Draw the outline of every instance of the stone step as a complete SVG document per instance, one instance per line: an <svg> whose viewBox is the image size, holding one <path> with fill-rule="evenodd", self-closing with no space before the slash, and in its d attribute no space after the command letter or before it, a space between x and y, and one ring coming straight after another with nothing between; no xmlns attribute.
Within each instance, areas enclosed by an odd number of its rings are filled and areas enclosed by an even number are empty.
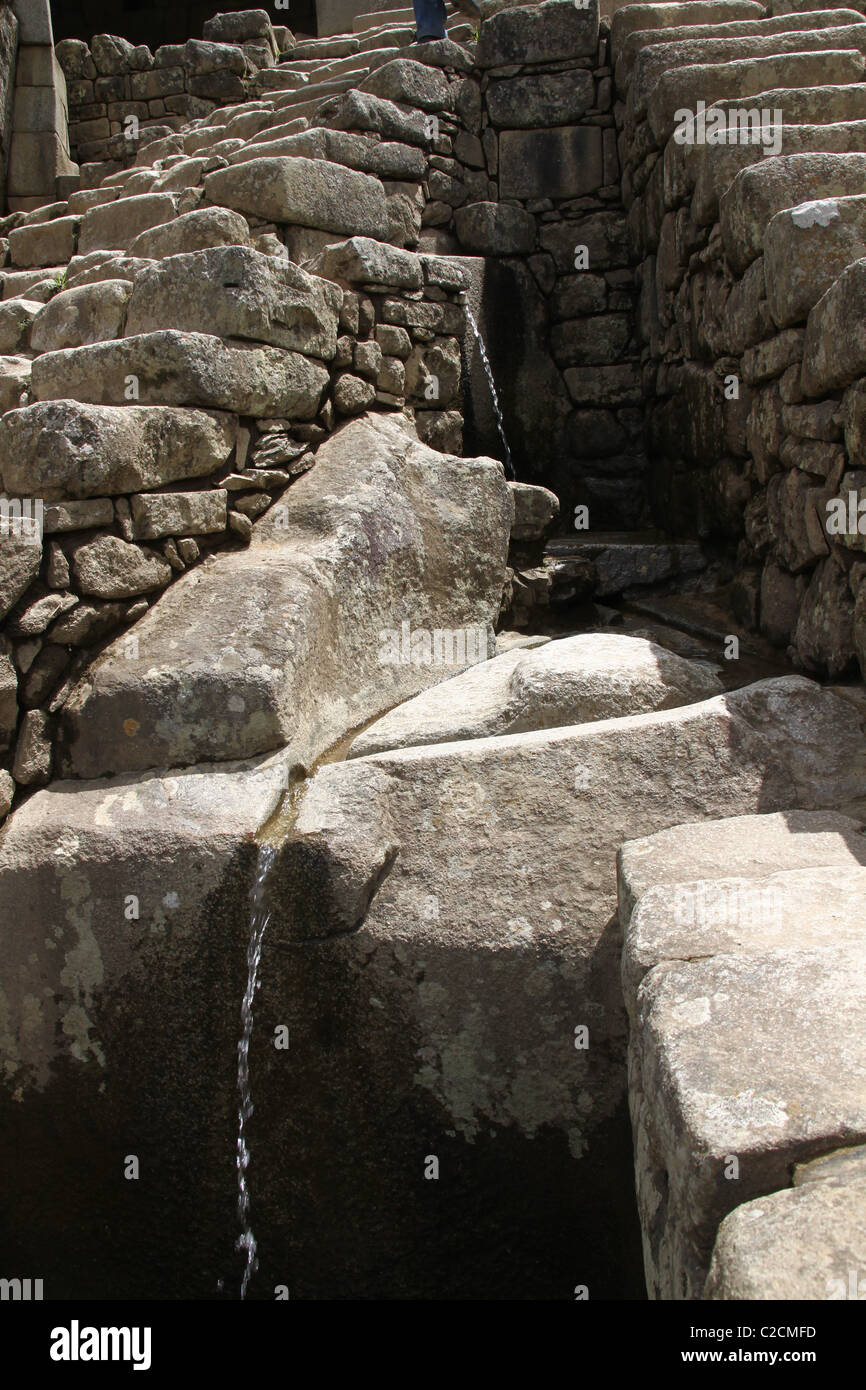
<svg viewBox="0 0 866 1390"><path fill-rule="evenodd" d="M775 145L735 145L725 148L703 145L695 145L695 153L689 163L694 182L694 191L691 206L693 219L699 226L712 226L719 218L720 200L741 170L784 152L784 156L826 153L863 153L866 149L866 118L859 121L812 125L783 125L766 127L770 136L775 136Z"/></svg>
<svg viewBox="0 0 866 1390"><path fill-rule="evenodd" d="M773 946L798 944L802 932L804 945L824 944L822 933L835 930L844 938L847 929L829 905L826 924L812 917L810 904L805 898L799 912L797 887L810 892L811 875L824 875L839 903L849 903L849 889L862 890L866 861L866 838L860 821L834 811L816 812L790 811L689 823L624 843L618 858L619 919L624 934L623 983L626 1006L632 1019L636 1014L639 988L648 971L665 962L745 950L758 953ZM757 903L787 904L785 911L750 912L747 893L737 896L737 884L770 885L757 891ZM779 938L788 921L792 932L788 942ZM711 883L724 885L713 896Z"/></svg>
<svg viewBox="0 0 866 1390"><path fill-rule="evenodd" d="M677 112L683 110L695 111L700 100L709 105L722 98L750 98L775 87L798 88L836 86L861 82L866 64L862 51L851 48L845 50L794 53L732 62L688 65L663 74L653 90L648 106L647 119L652 135L659 146L664 147L677 125Z"/></svg>
<svg viewBox="0 0 866 1390"><path fill-rule="evenodd" d="M733 953L689 963L671 963L650 972L640 989L635 1048L640 1060L640 1091L632 1091L639 1205L646 1229L653 1232L647 1255L648 1291L653 1298L700 1298L719 1224L735 1205L788 1186L792 1167L838 1148L866 1141L866 1056L862 1044L866 1018L866 935L829 945L771 949L759 954ZM729 1181L729 1156L736 1155L738 1182ZM656 1219L661 1192L666 1196L664 1222ZM816 883L811 911L822 917ZM800 1038L809 1037L809 1049L800 1047Z"/></svg>
<svg viewBox="0 0 866 1390"><path fill-rule="evenodd" d="M808 125L827 125L866 119L866 85L853 82L847 85L798 88L777 88L749 95L749 106L760 111L782 112L784 121L788 126ZM698 146L679 143L671 138L664 148L664 193L666 207L674 208L689 198L695 184L694 161ZM743 101L742 96L719 98L712 105L724 111L741 108ZM720 154L723 148L715 147Z"/></svg>
<svg viewBox="0 0 866 1390"><path fill-rule="evenodd" d="M783 155L766 159L760 165L747 167L738 174L720 200L720 225L726 252L732 267L740 275L762 251L764 235L770 220L779 212L812 199L817 191L823 199L862 193L866 176L866 153L818 154Z"/></svg>
<svg viewBox="0 0 866 1390"><path fill-rule="evenodd" d="M204 181L206 195L211 202L282 224L290 224L349 235L367 235L379 240L388 240L389 226L384 189L379 179L326 161L286 157L267 157L226 167L207 175Z"/></svg>
<svg viewBox="0 0 866 1390"><path fill-rule="evenodd" d="M426 161L422 152L416 147L394 142L375 142L347 132L312 126L302 132L295 132L278 140L248 145L228 156L229 164L234 165L273 155L324 159L348 168L390 179L420 181L426 176Z"/></svg>
<svg viewBox="0 0 866 1390"><path fill-rule="evenodd" d="M288 115L296 116L303 115L309 119L329 97L341 95L354 87L368 75L365 68L357 71L348 72L331 80L313 84L295 93L286 93L277 98L274 105L283 121Z"/></svg>
<svg viewBox="0 0 866 1390"><path fill-rule="evenodd" d="M546 554L556 560L576 557L590 560L595 567L597 576L595 591L598 597L610 597L630 590L665 582L675 577L698 572L705 567L706 562L699 544L691 541L675 542L653 534L635 533L599 533L576 537L556 538L547 543Z"/></svg>
<svg viewBox="0 0 866 1390"><path fill-rule="evenodd" d="M632 32L621 48L616 63L615 74L618 93L623 96L627 93L633 71L639 54L656 45L680 44L687 41L702 42L720 39L754 39L780 33L803 31L812 32L825 28L861 23L864 17L854 9L841 8L811 12L805 15L797 13L779 15L771 18L750 19L713 25L687 25L668 30L649 29Z"/></svg>
<svg viewBox="0 0 866 1390"><path fill-rule="evenodd" d="M860 816L787 812L679 826L624 845L619 860L620 919L625 935L623 977L626 1002L633 1024L630 1063L631 1100L649 1296L700 1298L718 1224L734 1205L788 1184L793 1165L852 1140L851 1118L861 1107L866 1058L841 1035L832 1060L826 1046L835 1009L862 1010L866 996L860 983L866 969L866 917L863 912L866 847ZM835 1079L803 1087L803 1072L813 1053L792 1064L791 1040L802 1025L821 1048ZM737 1021L752 1011L761 1046L753 1033L737 1042ZM753 996L762 989L775 1006L758 1016ZM724 1163L732 1153L741 1165L736 1188ZM660 1183L666 1192L663 1221L657 1218ZM852 970L851 990L841 989L841 971ZM803 978L812 975L821 988L803 988Z"/></svg>
<svg viewBox="0 0 866 1390"><path fill-rule="evenodd" d="M764 37L694 40L687 40L680 43L659 43L640 51L635 62L626 104L628 121L633 125L646 116L649 99L662 76L677 68L714 64L748 61L791 54L854 50L862 53L866 52L866 23L862 22L798 32L768 35Z"/></svg>
<svg viewBox="0 0 866 1390"><path fill-rule="evenodd" d="M618 57L630 33L640 30L672 28L687 24L712 24L764 18L766 9L755 0L680 0L680 3L633 3L617 10L611 21L611 46L614 57Z"/></svg>
<svg viewBox="0 0 866 1390"><path fill-rule="evenodd" d="M429 685L440 673L431 665L381 662L382 631L398 625L406 592L424 592L428 625L449 630L478 627L491 630L501 599L511 502L499 464L448 457L422 446L396 418L375 416L353 421L319 448L314 468L299 478L255 529L249 550L223 554L179 579L136 627L139 657L131 660L120 643L105 650L65 707L66 769L76 777L252 755L289 744L294 762L309 763L343 732ZM368 565L371 546L381 558L376 568ZM396 548L388 537L408 537Z"/></svg>
<svg viewBox="0 0 866 1390"><path fill-rule="evenodd" d="M795 1186L742 1205L724 1219L720 1227L703 1296L706 1300L782 1300L786 1301L862 1299L866 1285L860 1273L866 1265L866 1224L863 1195L866 1178L866 1151L861 1147L841 1150L821 1161L795 1168ZM801 1177L824 1166L827 1176L818 1180Z"/></svg>

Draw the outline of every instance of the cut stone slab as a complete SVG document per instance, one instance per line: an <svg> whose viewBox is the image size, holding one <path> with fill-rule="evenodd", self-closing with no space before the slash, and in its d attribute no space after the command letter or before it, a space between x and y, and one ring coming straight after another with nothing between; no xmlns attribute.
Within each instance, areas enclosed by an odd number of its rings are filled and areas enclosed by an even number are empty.
<svg viewBox="0 0 866 1390"><path fill-rule="evenodd" d="M61 292L45 304L33 324L31 332L31 347L37 353L80 346L84 344L114 339L122 335L132 285L131 281L108 279L93 285L78 286Z"/></svg>
<svg viewBox="0 0 866 1390"><path fill-rule="evenodd" d="M764 878L774 873L827 868L854 870L866 863L866 839L857 820L837 812L789 810L757 816L736 816L709 822L702 821L683 824L624 844L618 857L619 912L622 929L626 932L636 904L651 890L670 888L680 882L721 878L731 874L741 878Z"/></svg>
<svg viewBox="0 0 866 1390"><path fill-rule="evenodd" d="M455 209L455 225L460 244L472 253L484 255L517 255L530 254L536 247L536 227L534 217L521 208L493 202L479 202Z"/></svg>
<svg viewBox="0 0 866 1390"><path fill-rule="evenodd" d="M345 285L362 284L380 285L409 289L420 289L424 282L422 260L409 250L400 249L366 237L353 237L348 240L326 247L308 267L311 273Z"/></svg>
<svg viewBox="0 0 866 1390"><path fill-rule="evenodd" d="M82 218L77 253L83 255L98 249L128 249L139 234L147 229L174 220L178 209L178 198L168 193L148 193L124 198L89 209Z"/></svg>
<svg viewBox="0 0 866 1390"><path fill-rule="evenodd" d="M594 633L553 641L534 651L520 650L496 657L439 684L386 715L354 739L348 757L360 757L390 749L479 738L585 723L698 702L721 692L721 682L706 667L684 660L646 640L615 634Z"/></svg>
<svg viewBox="0 0 866 1390"><path fill-rule="evenodd" d="M249 228L246 220L241 214L226 208L200 208L184 214L173 221L150 228L140 233L129 246L130 257L159 259L218 246L238 245L247 246L250 240Z"/></svg>
<svg viewBox="0 0 866 1390"><path fill-rule="evenodd" d="M319 229L349 235L362 235L388 241L388 220L384 188L378 178L323 160L284 157L260 159L214 171L204 178L205 192L210 201L278 223Z"/></svg>
<svg viewBox="0 0 866 1390"><path fill-rule="evenodd" d="M119 405L129 399L130 379L134 379L140 403L199 406L260 417L311 420L317 413L330 377L323 364L300 354L269 347L249 349L227 346L217 336L164 330L104 343L43 354L34 361L32 391L37 400L71 399L96 404Z"/></svg>
<svg viewBox="0 0 866 1390"><path fill-rule="evenodd" d="M738 1207L721 1222L703 1297L708 1300L750 1300L819 1301L861 1300L866 1292L863 1270L866 1265L866 1164L861 1159L858 1172L847 1179L841 1178L777 1192Z"/></svg>
<svg viewBox="0 0 866 1390"><path fill-rule="evenodd" d="M767 226L764 242L764 267L768 306L777 327L784 328L805 320L812 308L850 263L866 256L866 196L856 196L814 200L776 214Z"/></svg>
<svg viewBox="0 0 866 1390"><path fill-rule="evenodd" d="M677 112L682 110L695 111L699 100L705 101L708 106L721 99L754 97L777 87L794 89L856 83L862 78L866 63L861 52L846 48L840 51L795 53L723 63L700 62L665 72L656 83L648 102L647 121L658 144L662 147L672 135L677 123Z"/></svg>
<svg viewBox="0 0 866 1390"><path fill-rule="evenodd" d="M157 406L100 406L64 400L42 402L9 412L0 419L0 476L7 491L23 497L38 494L48 501L130 493L212 473L226 464L237 439L238 418L231 414Z"/></svg>
<svg viewBox="0 0 866 1390"><path fill-rule="evenodd" d="M140 656L130 660L119 641L98 658L64 706L64 767L78 777L254 754L288 743L295 762L307 764L346 731L430 684L442 671L430 663L383 663L381 633L409 618L417 628L480 631L485 640L499 609L512 504L500 465L490 460L453 459L425 448L396 418L372 416L350 423L320 447L314 468L299 479L254 527L249 550L222 554L182 576L136 626ZM424 612L416 612L410 594L425 594Z"/></svg>
<svg viewBox="0 0 866 1390"><path fill-rule="evenodd" d="M634 1046L639 1059L640 1089L632 1089L638 1199L645 1236L645 1258L650 1298L701 1298L718 1227L733 1207L786 1186L792 1166L835 1148L863 1142L866 1137L866 941L805 949L780 949L756 955L728 954L705 961L662 965L649 972L640 988ZM732 1157L737 1161L737 1179L730 1179Z"/></svg>
<svg viewBox="0 0 866 1390"><path fill-rule="evenodd" d="M804 394L813 397L822 396L833 390L846 387L863 375L866 370L866 331L860 317L866 297L866 259L860 259L847 266L810 312L807 322L801 379ZM840 341L839 334L846 335Z"/></svg>
<svg viewBox="0 0 866 1390"><path fill-rule="evenodd" d="M615 533L590 535L585 539L571 539L562 542L552 541L548 553L557 556L579 556L592 561L597 571L596 593L600 598L615 595L631 588L655 584L678 574L692 573L704 569L705 561L699 547L693 543L657 542Z"/></svg>
<svg viewBox="0 0 866 1390"><path fill-rule="evenodd" d="M628 1160L615 1123L624 1099L626 1030L618 990L618 935L612 925L615 848L630 832L669 825L694 812L714 816L831 793L812 781L828 748L844 778L852 755L862 760L863 734L856 711L810 682L788 677L688 707L579 726L383 753L321 768L310 783L272 870L274 939L295 947L273 998L274 1015L298 1027L313 1008L318 1027L341 1020L335 1048L306 1047L293 1107L269 1105L266 1123L277 1152L311 1152L313 1098L328 1093L334 1108L333 1131L353 1135L360 1102L344 1068L362 1041L364 1122L378 1135L376 1156L365 1160L356 1146L333 1192L342 1213L356 1213L362 1227L350 1243L353 1260L382 1258L385 1240L366 1215L385 1162L398 1211L417 1179L387 1161L392 1145L445 1129L474 1156L474 1172L486 1171L486 1137L502 1131L537 1145L544 1130L554 1132L576 1166L564 1170L579 1187L584 1210L606 1200L598 1172ZM588 1049L575 1048L577 1027L588 1028ZM293 1238L276 1210L283 1240ZM805 731L812 753L803 761Z"/></svg>
<svg viewBox="0 0 866 1390"><path fill-rule="evenodd" d="M696 879L650 889L641 898L631 917L623 952L623 989L629 1014L634 1018L638 989L647 972L662 962L679 962L727 954L759 954L773 949L830 945L850 941L866 943L866 853L861 864L787 871L760 877L727 875L711 879Z"/></svg>
<svg viewBox="0 0 866 1390"><path fill-rule="evenodd" d="M44 510L43 528L44 534L83 529L92 527L113 525L115 516L114 505L111 498L98 498L93 500L46 503Z"/></svg>
<svg viewBox="0 0 866 1390"><path fill-rule="evenodd" d="M595 98L595 84L590 71L577 69L569 72L496 80L492 81L487 92L487 105L492 125L509 129L566 126L576 123L593 106Z"/></svg>
<svg viewBox="0 0 866 1390"><path fill-rule="evenodd" d="M599 17L598 0L590 0L585 7L577 8L567 0L545 0L541 5L503 10L487 19L481 28L477 51L477 64L484 69L513 64L552 63L580 57L595 57L598 43Z"/></svg>
<svg viewBox="0 0 866 1390"><path fill-rule="evenodd" d="M9 232L9 244L12 263L17 267L25 268L38 267L50 267L69 260L75 252L75 241L79 223L76 217L69 216L54 219L44 223L14 228Z"/></svg>
<svg viewBox="0 0 866 1390"><path fill-rule="evenodd" d="M741 171L720 200L720 223L725 249L732 267L741 274L762 251L765 232L772 218L783 209L795 208L809 200L816 190L820 191L821 200L861 193L866 177L866 153L834 154L810 153L770 157Z"/></svg>
<svg viewBox="0 0 866 1390"><path fill-rule="evenodd" d="M341 290L330 282L311 275L288 261L279 261L250 247L229 245L174 255L148 268L137 277L127 313L127 332L130 336L166 329L215 334L224 338L248 339L330 360L336 351L337 327L343 296Z"/></svg>
<svg viewBox="0 0 866 1390"><path fill-rule="evenodd" d="M232 165L263 157L296 156L325 160L386 179L421 181L426 175L426 162L423 151L415 146L391 140L376 141L348 131L330 129L317 126L273 139L265 138L273 132L264 132L258 142L228 154L228 163Z"/></svg>
<svg viewBox="0 0 866 1390"><path fill-rule="evenodd" d="M135 494L130 500L135 540L148 540L171 536L207 534L224 530L227 523L227 504L228 494L225 488L186 493Z"/></svg>
<svg viewBox="0 0 866 1390"><path fill-rule="evenodd" d="M598 126L576 126L526 131L502 131L499 140L499 169L500 191L502 198L525 199L578 197L597 189L603 183L602 168L602 132Z"/></svg>

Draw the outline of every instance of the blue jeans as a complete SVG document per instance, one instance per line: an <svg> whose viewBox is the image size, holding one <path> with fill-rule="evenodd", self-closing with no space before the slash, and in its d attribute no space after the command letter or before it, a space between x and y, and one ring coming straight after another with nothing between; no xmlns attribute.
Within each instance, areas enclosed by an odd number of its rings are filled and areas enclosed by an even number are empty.
<svg viewBox="0 0 866 1390"><path fill-rule="evenodd" d="M417 41L421 42L434 39L440 39L446 37L446 10L444 0L413 0L417 34Z"/></svg>

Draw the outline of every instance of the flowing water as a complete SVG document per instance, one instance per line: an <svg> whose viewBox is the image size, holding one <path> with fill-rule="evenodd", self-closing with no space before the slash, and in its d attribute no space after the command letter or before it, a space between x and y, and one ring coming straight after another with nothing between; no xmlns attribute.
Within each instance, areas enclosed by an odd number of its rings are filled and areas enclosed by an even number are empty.
<svg viewBox="0 0 866 1390"><path fill-rule="evenodd" d="M472 330L478 345L479 351L489 386L497 422L498 430L505 455L504 460L507 475L512 481L516 477L513 466L512 459L504 428L504 420L486 347L479 327L468 301L464 301L463 306L467 320Z"/></svg>
<svg viewBox="0 0 866 1390"><path fill-rule="evenodd" d="M264 937L271 914L265 903L265 888L268 875L277 852L276 846L262 843L259 847L254 883L251 892L251 910L250 935L247 952L248 976L241 1009L242 1031L238 1046L238 1072L237 1077L239 1101L237 1150L238 1216L242 1231L236 1243L236 1249L246 1252L246 1264L242 1279L240 1295L244 1300L252 1276L258 1266L257 1245L250 1221L250 1200L247 1178L250 1154L246 1139L245 1127L253 1112L249 1068L249 1051L253 1028L255 995L259 986L258 977Z"/></svg>

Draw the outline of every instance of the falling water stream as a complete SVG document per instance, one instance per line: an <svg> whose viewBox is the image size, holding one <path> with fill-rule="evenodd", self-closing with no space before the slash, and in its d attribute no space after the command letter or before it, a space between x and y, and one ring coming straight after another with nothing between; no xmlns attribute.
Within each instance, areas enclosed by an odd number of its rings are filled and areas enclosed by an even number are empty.
<svg viewBox="0 0 866 1390"><path fill-rule="evenodd" d="M465 314L477 342L482 362L488 382L497 422L498 430L503 447L505 456L504 461L507 475L512 481L516 478L511 455L504 428L504 420L490 362L479 326L468 302L464 301L463 306Z"/></svg>
<svg viewBox="0 0 866 1390"><path fill-rule="evenodd" d="M250 1199L246 1176L250 1155L246 1139L245 1127L253 1112L249 1067L249 1052L254 1020L254 1004L264 937L271 914L265 903L265 886L270 869L278 851L272 844L260 844L254 882L251 892L251 926L247 954L248 975L241 1011L242 1031L238 1046L238 1092L239 1098L237 1150L238 1216L242 1231L236 1243L236 1249L246 1252L246 1264L242 1279L240 1295L244 1300L250 1280L258 1265L257 1246L250 1219Z"/></svg>

